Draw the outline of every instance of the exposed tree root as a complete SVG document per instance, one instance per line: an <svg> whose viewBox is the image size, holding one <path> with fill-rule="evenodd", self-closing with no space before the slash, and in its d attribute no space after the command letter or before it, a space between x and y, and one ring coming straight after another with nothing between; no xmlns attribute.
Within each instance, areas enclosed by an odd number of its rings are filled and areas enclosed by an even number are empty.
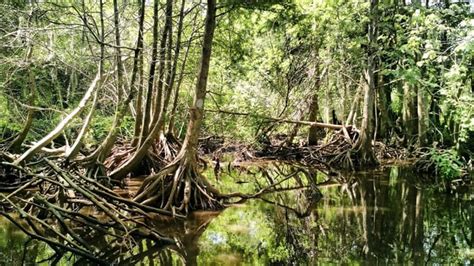
<svg viewBox="0 0 474 266"><path fill-rule="evenodd" d="M202 209L205 210L214 210L222 208L222 204L219 200L219 193L207 180L204 176L200 174L195 161L186 156L182 153L175 158L172 162L156 174L150 176L145 179L134 200L143 204L157 206L165 210L187 214L189 211Z"/></svg>
<svg viewBox="0 0 474 266"><path fill-rule="evenodd" d="M168 136L160 135L160 137L156 142L152 144L147 154L140 164L136 171L132 172L134 176L149 175L157 172L171 162L176 156L181 146L181 142L175 137L170 135ZM111 151L110 156L105 160L103 165L109 174L115 169L119 168L129 160L130 160L136 149L131 142L122 141L116 144Z"/></svg>
<svg viewBox="0 0 474 266"><path fill-rule="evenodd" d="M21 230L34 239L40 240L51 246L58 254L64 251L70 251L97 263L114 262L107 259L100 259L104 255L101 250L89 244L89 237L100 235L113 246L132 250L138 240L143 239L149 239L159 243L175 244L174 240L164 237L143 221L157 215L172 216L172 212L141 204L121 196L99 181L85 176L80 171L72 169L65 169L54 162L44 159L31 168L27 166L16 166L10 163L3 163L1 167L8 168L10 173L16 173L20 177L24 177L25 182L19 184L8 194L0 194L0 214L13 221ZM26 223L15 223L11 215L12 211L19 213ZM92 205L96 211L87 211ZM178 214L173 214L178 218L185 218ZM35 187L35 190L28 190L29 187Z"/></svg>
<svg viewBox="0 0 474 266"><path fill-rule="evenodd" d="M264 147L261 151L255 152L255 156L261 158L296 161L322 169L331 170L332 168L341 169L356 170L360 168L363 163L364 159L360 157L355 149L355 144L359 135L357 130L352 128L350 131L345 128L331 135L327 142L323 144L308 146L297 146L269 145ZM378 159L394 160L401 159L406 159L408 155L405 149L399 149L387 146L377 141L374 146L375 153Z"/></svg>

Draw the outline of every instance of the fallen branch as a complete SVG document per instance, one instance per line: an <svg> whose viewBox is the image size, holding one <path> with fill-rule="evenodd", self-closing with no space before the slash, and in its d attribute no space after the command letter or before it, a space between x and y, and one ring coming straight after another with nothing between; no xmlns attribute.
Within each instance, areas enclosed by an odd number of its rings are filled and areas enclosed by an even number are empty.
<svg viewBox="0 0 474 266"><path fill-rule="evenodd" d="M208 112L221 113L233 115L245 116L249 116L266 120L269 120L278 123L287 123L303 125L308 125L306 126L325 128L337 130L344 129L342 128L350 129L354 126L350 125L346 125L348 126L325 123L318 122L304 121L285 119L275 118L262 115L249 113L237 112L222 110L215 110L207 109L204 111Z"/></svg>

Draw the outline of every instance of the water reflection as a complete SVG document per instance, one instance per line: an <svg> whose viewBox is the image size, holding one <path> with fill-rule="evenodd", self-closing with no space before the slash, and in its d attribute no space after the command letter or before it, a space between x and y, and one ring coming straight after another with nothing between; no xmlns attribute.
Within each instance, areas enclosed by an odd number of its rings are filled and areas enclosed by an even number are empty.
<svg viewBox="0 0 474 266"><path fill-rule="evenodd" d="M176 244L157 243L147 240L139 241L133 250L128 250L116 243L112 245L98 235L96 239L89 239L91 244L103 250L103 259L125 265L141 264L146 265L239 265L244 264L255 265L308 264L331 262L343 263L396 264L404 263L423 264L474 264L474 249L472 239L474 227L472 203L474 199L472 193L448 196L417 182L416 176L407 168L392 167L364 173L335 175L329 178L324 174L292 165L254 165L256 166L229 170L221 174L219 186L226 190L257 191L269 184L275 184L293 172L299 172L289 180L276 186L281 192L264 195L262 199L251 200L231 207L221 212L198 212L186 221L155 220L150 222L161 234L175 240ZM12 225L0 218L0 264L21 265L23 261L30 265L50 257L55 253L43 243L29 240ZM85 262L80 258L66 254L60 258L59 264L68 265L74 263L81 264ZM290 191L284 188L299 188Z"/></svg>
<svg viewBox="0 0 474 266"><path fill-rule="evenodd" d="M298 191L289 193L265 196L278 204L284 203L290 207L284 207L260 201L253 201L237 208L228 209L213 222L202 237L200 243L204 249L199 258L203 264L207 264L226 253L245 262L254 264L303 263L339 262L352 263L357 262L391 264L407 263L422 264L473 264L474 260L472 237L473 228L472 193L455 196L448 196L417 183L417 179L410 170L393 167L382 170L353 175L347 174L337 179L343 183L325 182L321 189L324 198L317 203L307 216L303 217L293 210L305 205L305 193ZM214 243L217 234L221 240L218 244ZM232 230L236 224L241 228L249 229ZM323 177L318 176L318 183L323 183Z"/></svg>

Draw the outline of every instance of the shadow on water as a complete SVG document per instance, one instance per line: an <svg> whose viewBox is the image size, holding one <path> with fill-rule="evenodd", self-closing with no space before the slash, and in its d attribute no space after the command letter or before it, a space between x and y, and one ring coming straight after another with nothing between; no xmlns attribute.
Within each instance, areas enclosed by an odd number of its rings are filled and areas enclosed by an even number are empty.
<svg viewBox="0 0 474 266"><path fill-rule="evenodd" d="M369 172L338 174L328 178L325 174L299 166L273 163L252 165L240 168L228 169L221 174L218 186L226 192L230 191L255 192L273 183L279 192L264 195L259 199L250 200L230 207L221 212L196 212L186 221L156 219L150 222L161 234L175 240L176 244L165 244L144 240L132 245L128 243L109 243L105 237L97 236L87 240L102 251L104 260L126 265L144 264L181 265L228 265L311 264L331 262L343 263L394 264L406 263L421 264L474 264L473 232L474 228L472 187L466 193L448 196L419 182L417 176L407 167L389 167ZM12 265L31 264L50 258L55 253L46 245L36 241L30 241L10 223L0 217L0 264ZM59 259L59 264L86 263L80 258L67 253ZM213 171L208 171L209 178L213 178Z"/></svg>

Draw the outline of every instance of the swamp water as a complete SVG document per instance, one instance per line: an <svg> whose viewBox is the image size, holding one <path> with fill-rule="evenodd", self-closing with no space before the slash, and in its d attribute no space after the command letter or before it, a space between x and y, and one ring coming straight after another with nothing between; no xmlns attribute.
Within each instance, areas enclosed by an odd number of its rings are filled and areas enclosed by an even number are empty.
<svg viewBox="0 0 474 266"><path fill-rule="evenodd" d="M142 240L133 250L122 250L99 236L90 240L92 245L104 250L108 259L127 265L144 264L180 265L185 263L203 265L269 265L294 264L303 265L348 263L353 264L454 264L474 265L474 245L473 241L474 221L474 197L472 187L457 195L447 195L420 182L416 175L404 167L387 167L374 171L352 174L338 174L329 179L322 173L291 165L269 163L225 170L220 175L218 187L225 192L236 191L251 193L274 183L280 192L262 195L262 199L253 199L230 207L221 212L196 212L189 221L171 222L156 221L156 228L164 235L181 241L179 246L163 246ZM55 253L45 244L30 240L9 221L0 217L0 265L32 265L42 261L44 265L52 262L45 260ZM66 253L59 261L60 266L83 262L78 258ZM310 181L319 188L320 192L308 189ZM216 182L214 174L209 171L209 179Z"/></svg>

